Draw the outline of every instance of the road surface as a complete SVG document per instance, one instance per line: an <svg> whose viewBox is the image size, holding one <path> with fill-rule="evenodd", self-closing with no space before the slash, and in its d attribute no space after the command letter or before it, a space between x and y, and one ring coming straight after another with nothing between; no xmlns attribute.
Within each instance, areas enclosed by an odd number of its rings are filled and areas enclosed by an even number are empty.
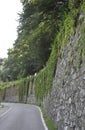
<svg viewBox="0 0 85 130"><path fill-rule="evenodd" d="M4 105L6 106L2 109L0 109L0 130L48 130L44 123L44 119L43 121L42 116L40 112L39 108L36 107L32 105L22 104L5 103Z"/></svg>

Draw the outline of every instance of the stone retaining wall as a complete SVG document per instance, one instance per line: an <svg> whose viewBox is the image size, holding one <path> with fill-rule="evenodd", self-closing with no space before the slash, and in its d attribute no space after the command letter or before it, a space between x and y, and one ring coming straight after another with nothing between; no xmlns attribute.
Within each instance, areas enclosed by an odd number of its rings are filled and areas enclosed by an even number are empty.
<svg viewBox="0 0 85 130"><path fill-rule="evenodd" d="M77 28L77 33L71 38L69 44L64 48L66 49L62 48L62 54L63 54L58 60L56 70L55 78L54 78L52 91L44 101L44 106L45 106L47 111L47 115L52 118L53 121L58 128L58 130L85 130L85 59L82 54L82 50L80 44L78 44L80 37L81 39L80 27ZM80 55L79 53L80 51Z"/></svg>

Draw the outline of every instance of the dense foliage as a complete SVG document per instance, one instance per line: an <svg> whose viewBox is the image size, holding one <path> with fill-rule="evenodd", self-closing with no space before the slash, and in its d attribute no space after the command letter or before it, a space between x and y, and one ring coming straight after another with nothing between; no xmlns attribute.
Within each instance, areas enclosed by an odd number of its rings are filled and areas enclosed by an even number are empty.
<svg viewBox="0 0 85 130"><path fill-rule="evenodd" d="M80 47L77 51L79 52L78 65L77 64L78 69L80 69L82 62L82 56L84 60L85 58L85 21L85 9L85 0L68 0L70 1L62 0L46 0L48 1L43 0L39 1L40 0L32 0L28 2L28 0L24 2L23 3L23 13L20 14L20 17L19 21L20 23L18 29L18 37L15 42L13 48L9 50L8 55L8 60L4 59L4 61L2 64L2 59L0 64L4 66L3 70L1 71L0 72L0 76L5 82L6 78L8 80L12 80L23 77L27 77L16 81L7 83L0 83L0 90L4 98L5 89L3 89L13 85L14 84L18 86L19 88L19 102L23 102L25 96L25 102L27 102L28 95L29 89L31 93L34 92L36 98L36 102L40 105L41 105L44 98L51 92L52 84L55 73L56 65L58 57L62 57L63 56L62 49L70 42L70 38L72 38L77 32L76 27L80 27L83 26L83 28L81 31L81 38L79 39L79 43ZM46 122L49 126L48 128L52 130L56 128L53 125L51 120L47 119L46 118ZM83 16L80 20L79 16L82 11L83 12ZM32 76L28 76L31 74L34 74L36 72L38 73ZM72 60L68 63L72 64Z"/></svg>
<svg viewBox="0 0 85 130"><path fill-rule="evenodd" d="M49 60L49 56L52 57L51 54L53 46L54 46L56 47L55 52L57 56L60 48L63 44L61 43L67 42L69 38L69 34L75 33L74 32L74 27L75 27L77 23L76 19L77 20L79 12L80 4L81 6L82 1L78 0L74 0L70 1L66 0L46 0L48 1L43 0L39 1L40 0L29 0L31 1L26 0L22 3L23 7L23 11L19 14L19 25L17 29L18 36L12 48L8 50L8 58L4 60L3 68L0 72L0 76L3 81L7 81L19 79L23 77L27 77L27 76L35 74L37 72L38 72L46 66L47 66L47 60L50 65L52 60L51 57ZM58 35L57 42L54 44L56 45L53 44L56 37L56 35ZM63 42L61 41L62 39L63 36ZM49 67L52 68L52 67L53 66ZM64 27L63 25L64 22Z"/></svg>
<svg viewBox="0 0 85 130"><path fill-rule="evenodd" d="M60 56L60 58L63 57L62 48L64 49L66 45L70 42L70 38L74 36L76 32L76 27L81 25L79 24L81 23L76 22L79 21L79 17L78 17L81 10L84 10L85 3L84 1L82 5L80 2L76 1L76 6L75 4L75 0L72 1L70 1L68 5L70 11L66 14L64 15L66 16L62 26L61 26L60 30L57 34L53 44L51 53L49 59L45 68L40 71L36 77L35 88L35 92L38 103L39 102L43 101L43 99L47 96L48 92L50 94L52 86L54 75L55 77L55 72L57 60ZM82 42L80 40L80 44L81 44L82 48L85 48L84 41L84 39L83 39L85 35L83 32L82 34L83 38L81 38ZM81 58L81 53L80 53L79 58L79 66L80 68ZM83 18L81 22L82 24L83 22ZM82 51L80 47L80 52L81 52ZM83 29L84 31L85 29L85 28ZM81 43L83 42L83 43L82 45ZM83 8L82 6L83 4ZM84 51L85 53L85 50Z"/></svg>
<svg viewBox="0 0 85 130"><path fill-rule="evenodd" d="M31 75L32 75L36 72L37 72L45 66L48 59L50 55L52 47L52 44L55 38L55 37L59 30L64 20L66 12L67 14L69 10L68 4L68 0L46 0L48 1L42 0L29 0L31 1L26 0L21 4L23 5L23 9L22 13L19 14L19 25L17 30L18 34L18 36L13 46L13 48L9 49L8 54L8 58L5 63L4 65L4 69L2 73L3 76L5 74L4 80L7 78L9 78L9 80L14 80Z"/></svg>

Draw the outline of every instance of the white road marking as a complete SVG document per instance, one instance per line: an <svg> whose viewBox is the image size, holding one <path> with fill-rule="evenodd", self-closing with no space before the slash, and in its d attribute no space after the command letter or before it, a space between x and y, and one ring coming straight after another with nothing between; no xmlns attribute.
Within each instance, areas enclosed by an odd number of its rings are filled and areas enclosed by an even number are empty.
<svg viewBox="0 0 85 130"><path fill-rule="evenodd" d="M31 106L33 106L39 110L41 118L42 123L45 129L45 130L49 130L48 129L45 122L42 112L40 108L40 107L33 105ZM1 118L7 114L8 112L12 110L12 107L7 110L7 111L0 115L0 119Z"/></svg>
<svg viewBox="0 0 85 130"><path fill-rule="evenodd" d="M0 119L1 118L9 112L12 108L9 108L7 111L0 115Z"/></svg>
<svg viewBox="0 0 85 130"><path fill-rule="evenodd" d="M41 111L40 112L41 119L44 127L46 129L44 130L48 130L48 128L47 127L44 119L43 116L41 109L37 106L33 106L39 109L37 110Z"/></svg>

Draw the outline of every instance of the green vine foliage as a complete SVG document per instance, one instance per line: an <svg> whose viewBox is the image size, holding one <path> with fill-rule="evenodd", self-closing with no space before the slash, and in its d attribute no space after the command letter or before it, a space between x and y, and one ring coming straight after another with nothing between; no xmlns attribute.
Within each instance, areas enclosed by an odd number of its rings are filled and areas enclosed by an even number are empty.
<svg viewBox="0 0 85 130"><path fill-rule="evenodd" d="M81 6L81 11L83 11L83 15L81 19L79 21L79 26L81 26L81 37L78 43L80 46L80 51L82 51L82 55L84 60L85 54L85 21L84 23L85 19L85 1L83 0L83 4Z"/></svg>
<svg viewBox="0 0 85 130"><path fill-rule="evenodd" d="M61 48L64 46L65 46L69 43L70 39L70 37L74 35L76 30L76 27L78 23L77 23L75 27L75 24L78 19L78 15L81 9L84 13L85 11L85 1L83 0L82 3L77 0L70 0L69 5L69 10L68 14L65 14L65 18L64 22L56 36L56 37L53 43L52 44L52 48L50 56L44 68L38 72L36 76L31 76L31 77L29 76L28 78L22 79L18 81L17 82L17 83L19 87L19 93L20 101L22 101L24 96L26 96L28 95L29 87L31 84L31 89L32 87L35 79L35 94L37 101L39 101L41 102L45 96L49 93L50 93L52 86L53 80L55 75L55 71L58 58L61 54L62 52ZM82 32L82 36L81 40L82 39L80 43L82 47L81 48L84 54L85 54L85 26L84 24L81 34ZM2 88L4 88L8 85L1 85L5 87ZM79 66L80 68L80 64L81 60L80 60L78 68ZM31 91L32 94L32 89L29 91ZM85 20L85 15L84 18Z"/></svg>
<svg viewBox="0 0 85 130"><path fill-rule="evenodd" d="M38 100L43 100L43 98L47 95L48 91L49 93L52 87L52 82L54 77L56 64L57 57L56 53L57 55L56 48L56 42L54 42L54 47L53 45L52 49L53 47L51 55L47 63L46 67L39 72L36 77L35 84L35 93Z"/></svg>
<svg viewBox="0 0 85 130"><path fill-rule="evenodd" d="M60 30L55 39L54 42L52 49L52 51L49 59L47 63L45 68L39 72L36 78L36 84L35 91L37 99L42 99L43 101L43 99L47 93L49 93L51 91L53 79L55 74L55 69L58 57L62 54L59 53L62 53L61 50L62 47L67 45L69 43L70 39L70 37L74 35L75 33L77 24L74 23L76 23L78 19L78 15L80 11L80 8L81 2L80 2L77 0L72 0L71 2L70 0L69 6L70 12L65 16L66 18L63 25ZM84 8L85 6L81 7ZM85 3L84 1L83 3Z"/></svg>

